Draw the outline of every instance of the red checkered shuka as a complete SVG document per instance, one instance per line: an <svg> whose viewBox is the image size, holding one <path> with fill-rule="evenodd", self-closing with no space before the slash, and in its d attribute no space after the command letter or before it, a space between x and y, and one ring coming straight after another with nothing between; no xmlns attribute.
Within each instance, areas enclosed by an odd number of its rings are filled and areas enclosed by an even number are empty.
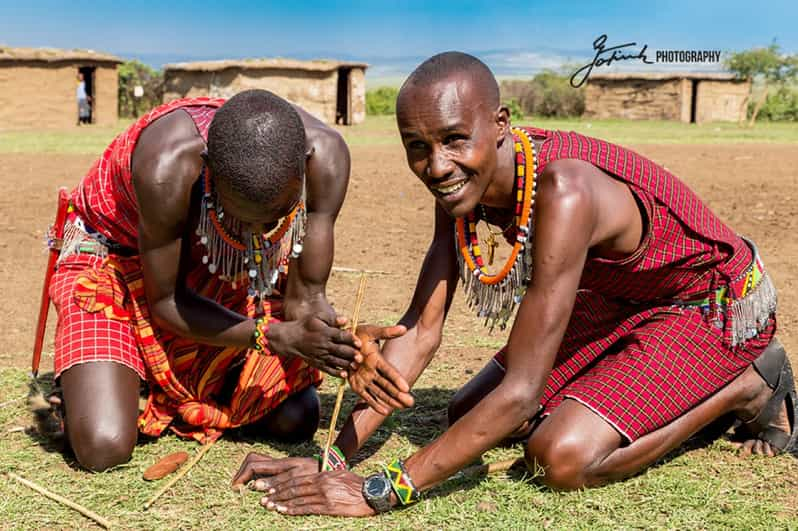
<svg viewBox="0 0 798 531"><path fill-rule="evenodd" d="M113 361L130 367L149 383L150 395L145 409L139 418L139 430L151 436L159 435L168 427L179 434L203 441L218 437L224 429L257 421L292 393L321 381L319 371L310 368L300 359L260 353L250 350L203 345L168 333L152 324L146 299L139 257L110 255L105 259L85 254L73 254L61 260L49 289L58 315L55 350L55 376L77 364L95 361ZM89 225L113 241L131 249L137 249L137 206L131 180L130 159L138 137L149 123L177 109L183 109L191 116L204 140L213 116L224 99L195 98L176 101L156 108L116 138L71 194L78 215ZM239 280L237 287L211 274L201 260L204 251L197 241L191 241L192 268L186 282L198 293L242 314L246 313L246 283ZM241 366L234 389L225 383L225 376L233 365ZM279 300L272 300L272 315L276 321L281 313Z"/></svg>
<svg viewBox="0 0 798 531"><path fill-rule="evenodd" d="M751 262L752 254L746 243L711 212L686 185L666 169L632 151L604 141L574 133L530 128L529 133L543 142L538 157L539 173L554 159L581 159L628 183L646 216L644 240L633 254L620 260L593 258L586 261L574 309L541 402L544 416L550 413L567 397L578 401L600 415L630 442L667 424L725 386L762 353L775 331L775 315L769 328L733 350L730 346L728 331L719 330L699 309L674 307L668 300L691 300L709 293L740 275ZM503 368L503 350L494 359Z"/></svg>

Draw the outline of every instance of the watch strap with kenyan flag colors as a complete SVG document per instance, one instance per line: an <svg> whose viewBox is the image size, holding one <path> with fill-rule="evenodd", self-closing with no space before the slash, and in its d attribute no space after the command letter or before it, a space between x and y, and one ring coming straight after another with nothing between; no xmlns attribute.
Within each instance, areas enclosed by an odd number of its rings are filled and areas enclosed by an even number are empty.
<svg viewBox="0 0 798 531"><path fill-rule="evenodd" d="M403 463L400 459L396 459L391 463L384 467L385 472L398 499L400 505L410 505L420 500L420 493L415 486L405 468Z"/></svg>

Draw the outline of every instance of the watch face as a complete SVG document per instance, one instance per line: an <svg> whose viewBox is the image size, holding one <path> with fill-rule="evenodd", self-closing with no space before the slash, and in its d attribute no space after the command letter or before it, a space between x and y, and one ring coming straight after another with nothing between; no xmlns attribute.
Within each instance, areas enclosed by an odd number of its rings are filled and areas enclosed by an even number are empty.
<svg viewBox="0 0 798 531"><path fill-rule="evenodd" d="M390 485L384 475L379 474L368 478L365 484L365 491L368 496L375 498L384 496L390 487Z"/></svg>

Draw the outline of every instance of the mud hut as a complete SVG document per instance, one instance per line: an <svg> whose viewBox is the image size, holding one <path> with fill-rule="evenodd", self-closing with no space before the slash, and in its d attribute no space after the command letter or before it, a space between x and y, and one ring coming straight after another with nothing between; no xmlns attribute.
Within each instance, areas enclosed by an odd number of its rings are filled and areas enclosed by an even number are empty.
<svg viewBox="0 0 798 531"><path fill-rule="evenodd" d="M716 121L739 121L745 118L748 98L750 91L750 82L737 79L733 74L721 73L611 73L591 75L586 87L585 102L585 116L596 118L621 118L637 120L656 119L681 121L687 123L700 123Z"/></svg>
<svg viewBox="0 0 798 531"><path fill-rule="evenodd" d="M286 59L248 59L168 64L164 66L164 103L177 98L198 96L229 97L241 91L255 88L269 90L298 105L327 123L347 125L361 123L365 118L365 71L368 65L361 63L330 61L302 61Z"/></svg>
<svg viewBox="0 0 798 531"><path fill-rule="evenodd" d="M118 82L117 67L122 60L114 56L89 50L64 50L44 48L16 48L0 46L0 128L11 129L50 127L68 127L76 124L78 112L76 95L78 72L84 75L86 92L90 97L90 122L107 126L116 123L118 116Z"/></svg>

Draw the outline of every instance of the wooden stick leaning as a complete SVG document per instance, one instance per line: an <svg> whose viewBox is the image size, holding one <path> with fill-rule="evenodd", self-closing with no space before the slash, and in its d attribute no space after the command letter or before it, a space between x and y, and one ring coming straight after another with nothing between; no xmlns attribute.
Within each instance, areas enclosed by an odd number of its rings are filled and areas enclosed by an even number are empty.
<svg viewBox="0 0 798 531"><path fill-rule="evenodd" d="M144 510L148 509L166 492L185 475L192 467L198 463L201 459L215 443L217 441L214 440L209 443L202 446L193 458L189 462L182 466L175 476L164 485L144 504Z"/></svg>
<svg viewBox="0 0 798 531"><path fill-rule="evenodd" d="M342 402L347 381L342 379L338 387L335 405L330 422L329 428L322 458L321 471L325 471L327 467L329 459L329 452L333 441L337 419L339 415ZM356 333L361 305L364 297L366 278L366 272L362 270L359 285L357 292L355 306L353 312L351 330L353 334Z"/></svg>
<svg viewBox="0 0 798 531"><path fill-rule="evenodd" d="M90 519L94 521L103 528L107 529L111 527L111 522L90 510L59 495L51 492L40 486L12 472L8 472L9 477L50 499L62 504L80 513Z"/></svg>

